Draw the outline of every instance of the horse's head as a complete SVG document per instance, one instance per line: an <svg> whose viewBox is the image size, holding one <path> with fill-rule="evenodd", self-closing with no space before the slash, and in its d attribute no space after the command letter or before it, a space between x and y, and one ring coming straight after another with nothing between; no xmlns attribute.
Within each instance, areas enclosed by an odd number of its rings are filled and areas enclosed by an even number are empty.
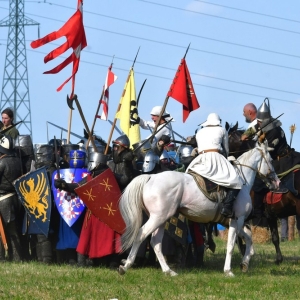
<svg viewBox="0 0 300 300"><path fill-rule="evenodd" d="M229 155L231 155L235 157L238 157L247 151L254 148L255 146L255 141L251 140L249 140L241 141L241 137L244 132L244 130L238 128L238 121L234 126L230 126L226 121L225 128L228 132L229 146Z"/></svg>
<svg viewBox="0 0 300 300"><path fill-rule="evenodd" d="M258 166L258 171L257 175L261 178L270 190L273 190L279 188L279 185L280 181L276 173L272 164L272 159L269 152L273 150L273 148L268 147L268 143L266 139L265 141L260 143L258 142L256 146L256 147L259 151L261 155L261 160Z"/></svg>

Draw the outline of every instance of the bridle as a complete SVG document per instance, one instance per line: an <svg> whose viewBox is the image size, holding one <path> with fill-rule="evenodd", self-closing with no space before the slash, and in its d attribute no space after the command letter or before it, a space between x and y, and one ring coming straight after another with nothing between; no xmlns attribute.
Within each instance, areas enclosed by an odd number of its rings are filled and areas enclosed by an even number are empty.
<svg viewBox="0 0 300 300"><path fill-rule="evenodd" d="M256 172L256 176L258 176L267 186L269 188L271 187L271 183L269 182L275 181L276 174L274 170L272 171L271 171L273 167L271 166L269 161L266 157L262 150L258 149L256 149L260 152L261 156L261 159L259 163L259 167L256 169L250 166L245 164L241 164L238 160L235 160L234 163L237 166L245 167L249 168L255 172ZM265 161L269 168L268 173L265 175L260 171L263 161ZM246 179L242 169L239 168L239 170L245 182L246 182Z"/></svg>

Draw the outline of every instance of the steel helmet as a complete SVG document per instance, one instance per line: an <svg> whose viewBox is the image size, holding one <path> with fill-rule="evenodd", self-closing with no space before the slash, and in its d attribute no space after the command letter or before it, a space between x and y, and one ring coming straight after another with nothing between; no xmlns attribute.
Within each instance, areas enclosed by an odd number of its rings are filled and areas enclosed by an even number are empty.
<svg viewBox="0 0 300 300"><path fill-rule="evenodd" d="M207 118L206 122L205 122L201 124L203 127L211 125L214 126L221 125L221 120L218 114L214 113L210 113Z"/></svg>
<svg viewBox="0 0 300 300"><path fill-rule="evenodd" d="M92 171L101 164L106 165L107 163L108 157L102 153L94 152L93 152L89 154L88 169L90 171Z"/></svg>
<svg viewBox="0 0 300 300"><path fill-rule="evenodd" d="M263 103L262 104L259 108L257 112L257 120L261 121L266 119L270 119L271 117L270 107L269 100L268 98L265 98ZM266 100L268 100L268 104L267 105Z"/></svg>
<svg viewBox="0 0 300 300"><path fill-rule="evenodd" d="M192 150L193 152L193 147L188 145L187 145L180 147L180 156L183 157L187 157L191 156Z"/></svg>
<svg viewBox="0 0 300 300"><path fill-rule="evenodd" d="M35 167L38 168L51 165L52 161L53 152L53 148L52 145L46 144L35 144L34 148L35 156Z"/></svg>
<svg viewBox="0 0 300 300"><path fill-rule="evenodd" d="M128 135L123 135L117 138L117 139L112 141L113 144L119 145L123 147L128 148L130 147L130 141L128 137L126 136Z"/></svg>
<svg viewBox="0 0 300 300"><path fill-rule="evenodd" d="M85 166L86 152L81 150L71 150L69 155L70 157L70 162L69 160L70 168L84 168Z"/></svg>
<svg viewBox="0 0 300 300"><path fill-rule="evenodd" d="M153 107L150 113L150 114L155 116L159 116L162 110L162 106L157 106ZM167 121L171 119L170 113L169 113L165 110L163 114L162 115L163 118Z"/></svg>
<svg viewBox="0 0 300 300"><path fill-rule="evenodd" d="M151 172L154 169L156 164L159 164L159 157L151 150L147 152L145 156L143 165L142 170L145 173Z"/></svg>

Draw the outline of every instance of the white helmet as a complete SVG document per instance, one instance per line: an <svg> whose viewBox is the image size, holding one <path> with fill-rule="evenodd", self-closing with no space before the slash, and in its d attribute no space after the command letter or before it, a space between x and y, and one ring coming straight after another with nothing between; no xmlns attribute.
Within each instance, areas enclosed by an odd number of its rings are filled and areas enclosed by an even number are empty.
<svg viewBox="0 0 300 300"><path fill-rule="evenodd" d="M143 165L142 169L144 173L150 172L155 168L156 164L159 164L159 157L151 150L147 152L145 156Z"/></svg>
<svg viewBox="0 0 300 300"><path fill-rule="evenodd" d="M191 156L192 150L193 152L193 147L188 145L187 145L180 147L180 156L183 157L187 157Z"/></svg>
<svg viewBox="0 0 300 300"><path fill-rule="evenodd" d="M154 107L153 107L150 113L152 115L159 116L162 110L162 106L156 106ZM170 114L165 110L163 114L162 115L163 118L167 121L169 121L171 118ZM173 120L174 122L174 119Z"/></svg>
<svg viewBox="0 0 300 300"><path fill-rule="evenodd" d="M204 126L213 125L211 126L221 125L221 120L218 114L214 113L210 113L207 118L206 122L202 123L201 126L206 127Z"/></svg>

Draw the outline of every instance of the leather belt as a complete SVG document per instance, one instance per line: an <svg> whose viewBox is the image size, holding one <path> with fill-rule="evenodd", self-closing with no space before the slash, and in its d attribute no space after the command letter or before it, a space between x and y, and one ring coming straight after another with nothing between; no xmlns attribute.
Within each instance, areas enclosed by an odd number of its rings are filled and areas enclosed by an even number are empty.
<svg viewBox="0 0 300 300"><path fill-rule="evenodd" d="M218 152L219 154L219 150L217 149L205 149L207 150L203 150L198 153L201 154L209 152Z"/></svg>

